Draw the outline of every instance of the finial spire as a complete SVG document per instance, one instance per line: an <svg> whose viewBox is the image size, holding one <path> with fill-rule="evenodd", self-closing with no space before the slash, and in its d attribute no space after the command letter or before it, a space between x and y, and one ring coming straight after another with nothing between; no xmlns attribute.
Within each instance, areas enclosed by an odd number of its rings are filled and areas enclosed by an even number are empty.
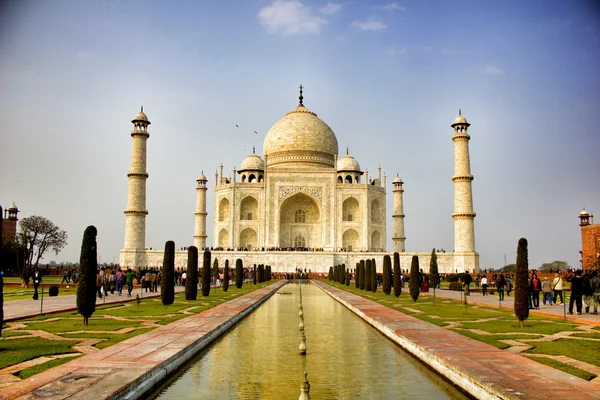
<svg viewBox="0 0 600 400"><path fill-rule="evenodd" d="M299 105L303 106L303 88L302 83L299 87L300 94L299 95Z"/></svg>
<svg viewBox="0 0 600 400"><path fill-rule="evenodd" d="M463 115L461 113L461 109L459 109L459 115Z"/></svg>
<svg viewBox="0 0 600 400"><path fill-rule="evenodd" d="M255 154L255 146L253 146L253 154Z"/></svg>
<svg viewBox="0 0 600 400"><path fill-rule="evenodd" d="M347 145L346 154L347 155L349 155L349 150Z"/></svg>
<svg viewBox="0 0 600 400"><path fill-rule="evenodd" d="M143 105L141 105L141 112L143 112Z"/></svg>

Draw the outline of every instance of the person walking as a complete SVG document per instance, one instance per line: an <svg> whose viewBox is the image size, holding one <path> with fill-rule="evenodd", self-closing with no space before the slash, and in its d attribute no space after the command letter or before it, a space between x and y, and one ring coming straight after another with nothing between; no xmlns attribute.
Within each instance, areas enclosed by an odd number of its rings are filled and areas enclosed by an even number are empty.
<svg viewBox="0 0 600 400"><path fill-rule="evenodd" d="M133 286L133 273L131 269L128 269L127 272L125 279L127 286L128 293L127 297L132 297L131 292L132 294Z"/></svg>
<svg viewBox="0 0 600 400"><path fill-rule="evenodd" d="M33 273L32 278L34 285L34 290L33 299L36 300L38 299L38 290L39 286L42 282L42 274L40 270L36 267Z"/></svg>
<svg viewBox="0 0 600 400"><path fill-rule="evenodd" d="M116 290L119 296L123 295L122 294L123 284L125 280L125 276L122 271L120 267L119 267L117 272L115 276L116 282Z"/></svg>
<svg viewBox="0 0 600 400"><path fill-rule="evenodd" d="M102 286L102 279L101 270L99 270L96 277L96 287L98 298L102 298L102 290L101 292Z"/></svg>
<svg viewBox="0 0 600 400"><path fill-rule="evenodd" d="M501 273L496 281L496 287L498 291L499 298L500 302L504 300L504 290L506 285L506 281L504 275L502 274Z"/></svg>
<svg viewBox="0 0 600 400"><path fill-rule="evenodd" d="M552 298L552 291L551 284L547 277L544 277L544 279L542 282L542 287L543 303L545 306L547 301L549 305L553 305Z"/></svg>
<svg viewBox="0 0 600 400"><path fill-rule="evenodd" d="M583 298L583 306L585 310L585 313L589 313L590 308L592 299L594 294L594 291L591 285L591 277L589 273L585 273L583 277L584 281Z"/></svg>
<svg viewBox="0 0 600 400"><path fill-rule="evenodd" d="M535 309L539 309L540 296L541 290L542 292L541 282L538 277L536 273L532 274L531 284L531 288L532 306Z"/></svg>
<svg viewBox="0 0 600 400"><path fill-rule="evenodd" d="M483 277L481 279L482 295L485 296L487 295L488 283L487 277L484 274Z"/></svg>
<svg viewBox="0 0 600 400"><path fill-rule="evenodd" d="M158 274L155 272L157 271L153 271L150 278L151 286L151 292L157 292L157 290Z"/></svg>
<svg viewBox="0 0 600 400"><path fill-rule="evenodd" d="M465 270L464 281L464 285L463 289L466 289L466 294L467 296L470 295L470 285L472 281L472 277L467 270L466 272Z"/></svg>
<svg viewBox="0 0 600 400"><path fill-rule="evenodd" d="M573 316L573 306L576 302L577 311L577 315L582 315L582 298L584 290L584 281L582 275L582 270L577 270L575 274L571 279L571 293L569 305L569 310L568 314Z"/></svg>
<svg viewBox="0 0 600 400"><path fill-rule="evenodd" d="M63 273L63 278L61 282L61 284L64 284L66 280L66 284L68 284L70 283L70 279L69 272L66 268L64 268Z"/></svg>
<svg viewBox="0 0 600 400"><path fill-rule="evenodd" d="M594 301L593 312L590 313L597 316L598 308L598 303L600 303L600 278L598 275L598 270L596 270L592 272L592 276L590 280L590 282L593 292L593 303Z"/></svg>
<svg viewBox="0 0 600 400"><path fill-rule="evenodd" d="M560 305L564 305L563 296L563 290L564 282L562 278L559 274L560 273L555 273L555 277L553 281L551 286L553 290L553 303L557 305L557 299L559 295L560 297Z"/></svg>

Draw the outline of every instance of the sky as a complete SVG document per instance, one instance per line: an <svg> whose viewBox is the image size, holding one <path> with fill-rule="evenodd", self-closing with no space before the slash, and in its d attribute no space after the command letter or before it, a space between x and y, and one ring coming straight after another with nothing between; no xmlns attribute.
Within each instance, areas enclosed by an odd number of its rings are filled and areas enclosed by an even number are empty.
<svg viewBox="0 0 600 400"><path fill-rule="evenodd" d="M476 242L481 268L497 268L515 261L518 238L528 238L530 269L558 259L578 267L581 238L578 216L583 207L600 216L600 3L592 0L418 1L113 1L1 1L0 8L0 205L18 205L21 217L43 215L68 233L68 244L59 255L49 254L43 261L78 261L83 232L89 224L98 227L99 262L117 262L123 244L131 147L131 121L142 105L149 119L147 202L146 247L163 248L166 240L174 240L177 247L193 245L196 177L203 171L208 177L208 246L213 244L212 232L214 173L222 162L228 176L255 147L262 156L263 138L270 127L298 104L298 85L304 85L304 103L335 131L342 155L346 148L372 176L380 164L387 175L387 248L392 250L392 179L398 174L403 179L406 245L408 252L427 252L434 248L453 249L453 132L450 126L460 109L469 122Z"/></svg>

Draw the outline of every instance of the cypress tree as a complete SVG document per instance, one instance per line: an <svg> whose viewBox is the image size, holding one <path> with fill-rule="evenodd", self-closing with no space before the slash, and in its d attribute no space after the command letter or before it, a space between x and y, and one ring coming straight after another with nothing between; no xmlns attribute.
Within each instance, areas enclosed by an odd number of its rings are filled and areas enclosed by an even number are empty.
<svg viewBox="0 0 600 400"><path fill-rule="evenodd" d="M434 248L432 251L430 265L430 282L433 287L433 296L434 304L435 306L436 296L436 288L440 280L437 261L437 254Z"/></svg>
<svg viewBox="0 0 600 400"><path fill-rule="evenodd" d="M391 294L392 278L391 259L389 255L386 254L383 259L383 273L382 286L383 292L387 295Z"/></svg>
<svg viewBox="0 0 600 400"><path fill-rule="evenodd" d="M210 276L211 270L210 272L211 260L211 252L207 249L206 249L203 256L202 279L202 296L209 296L210 290Z"/></svg>
<svg viewBox="0 0 600 400"><path fill-rule="evenodd" d="M254 264L253 269L253 284L256 285L258 281L257 272L257 266L258 265Z"/></svg>
<svg viewBox="0 0 600 400"><path fill-rule="evenodd" d="M223 281L222 288L224 292L227 292L229 285L229 278L230 280L229 273L229 260L225 260L224 273L224 277Z"/></svg>
<svg viewBox="0 0 600 400"><path fill-rule="evenodd" d="M2 330L4 313L3 308L3 276L4 275L0 274L0 335L1 337ZM3 235L2 229L3 221L2 212L2 208L0 205L0 271L3 271L2 261Z"/></svg>
<svg viewBox="0 0 600 400"><path fill-rule="evenodd" d="M333 280L333 268L334 267L330 266L328 277L328 280L331 281Z"/></svg>
<svg viewBox="0 0 600 400"><path fill-rule="evenodd" d="M371 268L371 289L373 292L374 294L377 290L377 280L376 267L376 263L375 259L372 259Z"/></svg>
<svg viewBox="0 0 600 400"><path fill-rule="evenodd" d="M268 280L269 282L272 278L271 270L271 266L269 264L268 269Z"/></svg>
<svg viewBox="0 0 600 400"><path fill-rule="evenodd" d="M372 264L371 259L367 259L365 263L366 267L365 280L365 290L369 292L370 291L372 290L372 285L371 287L372 281L371 277L372 271L371 273L372 268Z"/></svg>
<svg viewBox="0 0 600 400"><path fill-rule="evenodd" d="M216 283L219 277L219 267L218 258L215 258L213 262L212 273L212 281L214 281L216 285Z"/></svg>
<svg viewBox="0 0 600 400"><path fill-rule="evenodd" d="M419 263L418 256L414 255L411 262L411 270L409 280L409 284L410 294L414 302L416 302L419 296Z"/></svg>
<svg viewBox="0 0 600 400"><path fill-rule="evenodd" d="M78 312L83 316L83 325L87 327L89 318L95 312L96 292L97 260L97 242L96 244L97 229L93 226L88 226L84 232L81 248L79 272L79 278L77 290L77 298L76 300Z"/></svg>
<svg viewBox="0 0 600 400"><path fill-rule="evenodd" d="M342 284L346 284L346 281L347 273L345 264L342 264L341 267L342 272L341 275L342 280L341 281Z"/></svg>
<svg viewBox="0 0 600 400"><path fill-rule="evenodd" d="M166 241L165 247L161 280L161 299L163 305L171 305L174 301L174 273L175 251L175 245L174 241Z"/></svg>
<svg viewBox="0 0 600 400"><path fill-rule="evenodd" d="M258 283L262 283L262 264L259 264L258 267L258 272L257 281Z"/></svg>
<svg viewBox="0 0 600 400"><path fill-rule="evenodd" d="M198 249L194 246L190 246L188 249L188 254L186 275L185 286L185 296L186 300L197 300L198 284Z"/></svg>
<svg viewBox="0 0 600 400"><path fill-rule="evenodd" d="M355 288L357 289L360 287L359 280L359 276L360 270L359 265L361 264L357 263L356 262L354 277Z"/></svg>
<svg viewBox="0 0 600 400"><path fill-rule="evenodd" d="M365 260L360 260L359 264L360 272L360 278L359 287L361 290L365 290L365 277L366 273Z"/></svg>
<svg viewBox="0 0 600 400"><path fill-rule="evenodd" d="M349 270L346 270L346 286L350 286L350 274Z"/></svg>
<svg viewBox="0 0 600 400"><path fill-rule="evenodd" d="M242 260L238 258L236 261L236 273L235 280L236 286L239 290L242 286L243 282L243 264Z"/></svg>
<svg viewBox="0 0 600 400"><path fill-rule="evenodd" d="M518 242L517 253L514 297L514 307L515 315L519 321L520 327L524 327L524 320L528 318L529 313L528 298L527 300L528 292L528 243L526 238L520 238Z"/></svg>
<svg viewBox="0 0 600 400"><path fill-rule="evenodd" d="M394 296L399 297L401 293L402 289L401 273L400 264L399 253L395 251L394 255L393 264L393 274Z"/></svg>

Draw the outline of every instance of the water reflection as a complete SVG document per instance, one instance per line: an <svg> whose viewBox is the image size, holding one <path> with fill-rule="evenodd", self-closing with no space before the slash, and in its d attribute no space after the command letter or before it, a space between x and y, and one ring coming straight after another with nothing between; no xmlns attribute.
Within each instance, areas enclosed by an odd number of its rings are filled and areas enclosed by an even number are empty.
<svg viewBox="0 0 600 400"><path fill-rule="evenodd" d="M463 395L415 360L378 332L320 290L309 284L302 286L305 329L308 351L305 357L298 354L298 312L299 298L297 284L289 284L279 290L287 295L275 295L194 360L186 370L159 390L158 399L298 399L304 371L308 372L311 387L310 394L313 399L395 399L400 398L423 399L465 399Z"/></svg>

